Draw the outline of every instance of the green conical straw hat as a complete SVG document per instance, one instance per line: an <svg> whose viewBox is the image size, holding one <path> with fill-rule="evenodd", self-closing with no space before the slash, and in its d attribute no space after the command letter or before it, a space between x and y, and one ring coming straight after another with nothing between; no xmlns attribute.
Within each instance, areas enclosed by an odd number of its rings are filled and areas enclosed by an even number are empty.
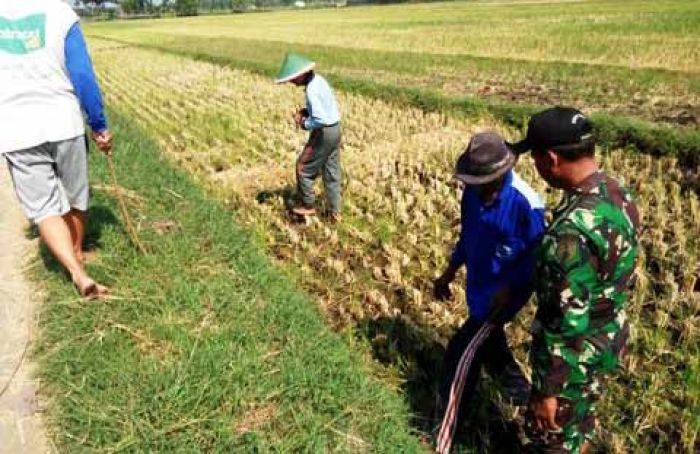
<svg viewBox="0 0 700 454"><path fill-rule="evenodd" d="M287 82L311 70L315 67L315 63L300 55L292 53L288 53L285 58L276 79L276 83L282 83Z"/></svg>

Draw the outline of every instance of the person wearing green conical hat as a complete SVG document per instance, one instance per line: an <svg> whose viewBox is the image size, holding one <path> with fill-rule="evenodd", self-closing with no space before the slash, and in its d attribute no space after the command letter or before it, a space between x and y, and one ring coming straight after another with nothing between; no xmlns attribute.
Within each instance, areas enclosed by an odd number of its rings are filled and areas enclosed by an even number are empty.
<svg viewBox="0 0 700 454"><path fill-rule="evenodd" d="M285 58L276 79L276 83L290 82L297 86L305 86L306 107L298 110L294 115L295 124L300 128L310 132L309 138L306 145L298 157L296 166L297 190L302 203L291 211L298 216L311 216L316 214L313 182L320 174L323 180L329 207L330 218L337 223L341 218L341 201L340 126L340 116L338 106L332 90L326 79L314 72L315 63L298 54L288 53Z"/></svg>

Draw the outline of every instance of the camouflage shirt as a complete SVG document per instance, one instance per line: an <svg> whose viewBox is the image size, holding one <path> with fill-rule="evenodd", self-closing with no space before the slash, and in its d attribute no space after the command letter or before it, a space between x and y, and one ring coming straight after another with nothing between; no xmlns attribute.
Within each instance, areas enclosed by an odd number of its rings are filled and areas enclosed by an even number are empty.
<svg viewBox="0 0 700 454"><path fill-rule="evenodd" d="M624 346L628 330L625 307L634 283L634 271L638 255L637 232L639 221L638 211L629 193L601 170L586 178L576 189L567 192L553 213L553 219L538 249L535 282L538 306L533 329L533 385L536 391L548 395L558 395L568 385L584 384L593 370L613 370L617 365L618 355Z"/></svg>

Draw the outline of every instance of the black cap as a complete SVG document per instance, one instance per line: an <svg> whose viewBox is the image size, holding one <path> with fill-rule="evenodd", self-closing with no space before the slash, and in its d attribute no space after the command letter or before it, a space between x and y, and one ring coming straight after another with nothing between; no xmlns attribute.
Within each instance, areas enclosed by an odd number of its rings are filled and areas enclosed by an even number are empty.
<svg viewBox="0 0 700 454"><path fill-rule="evenodd" d="M582 112L574 108L562 107L554 107L533 115L529 122L525 140L512 144L507 144L517 153L523 153L533 150L555 149L553 150L575 149L592 146L594 142L592 131L592 123Z"/></svg>

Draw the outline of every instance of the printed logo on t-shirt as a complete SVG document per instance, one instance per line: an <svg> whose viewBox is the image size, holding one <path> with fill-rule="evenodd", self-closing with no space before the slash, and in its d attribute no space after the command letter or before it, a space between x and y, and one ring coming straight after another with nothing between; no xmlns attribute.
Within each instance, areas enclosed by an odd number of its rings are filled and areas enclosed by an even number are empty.
<svg viewBox="0 0 700 454"><path fill-rule="evenodd" d="M0 17L0 50L9 53L19 55L27 54L45 47L46 25L46 14L38 14L15 20Z"/></svg>

